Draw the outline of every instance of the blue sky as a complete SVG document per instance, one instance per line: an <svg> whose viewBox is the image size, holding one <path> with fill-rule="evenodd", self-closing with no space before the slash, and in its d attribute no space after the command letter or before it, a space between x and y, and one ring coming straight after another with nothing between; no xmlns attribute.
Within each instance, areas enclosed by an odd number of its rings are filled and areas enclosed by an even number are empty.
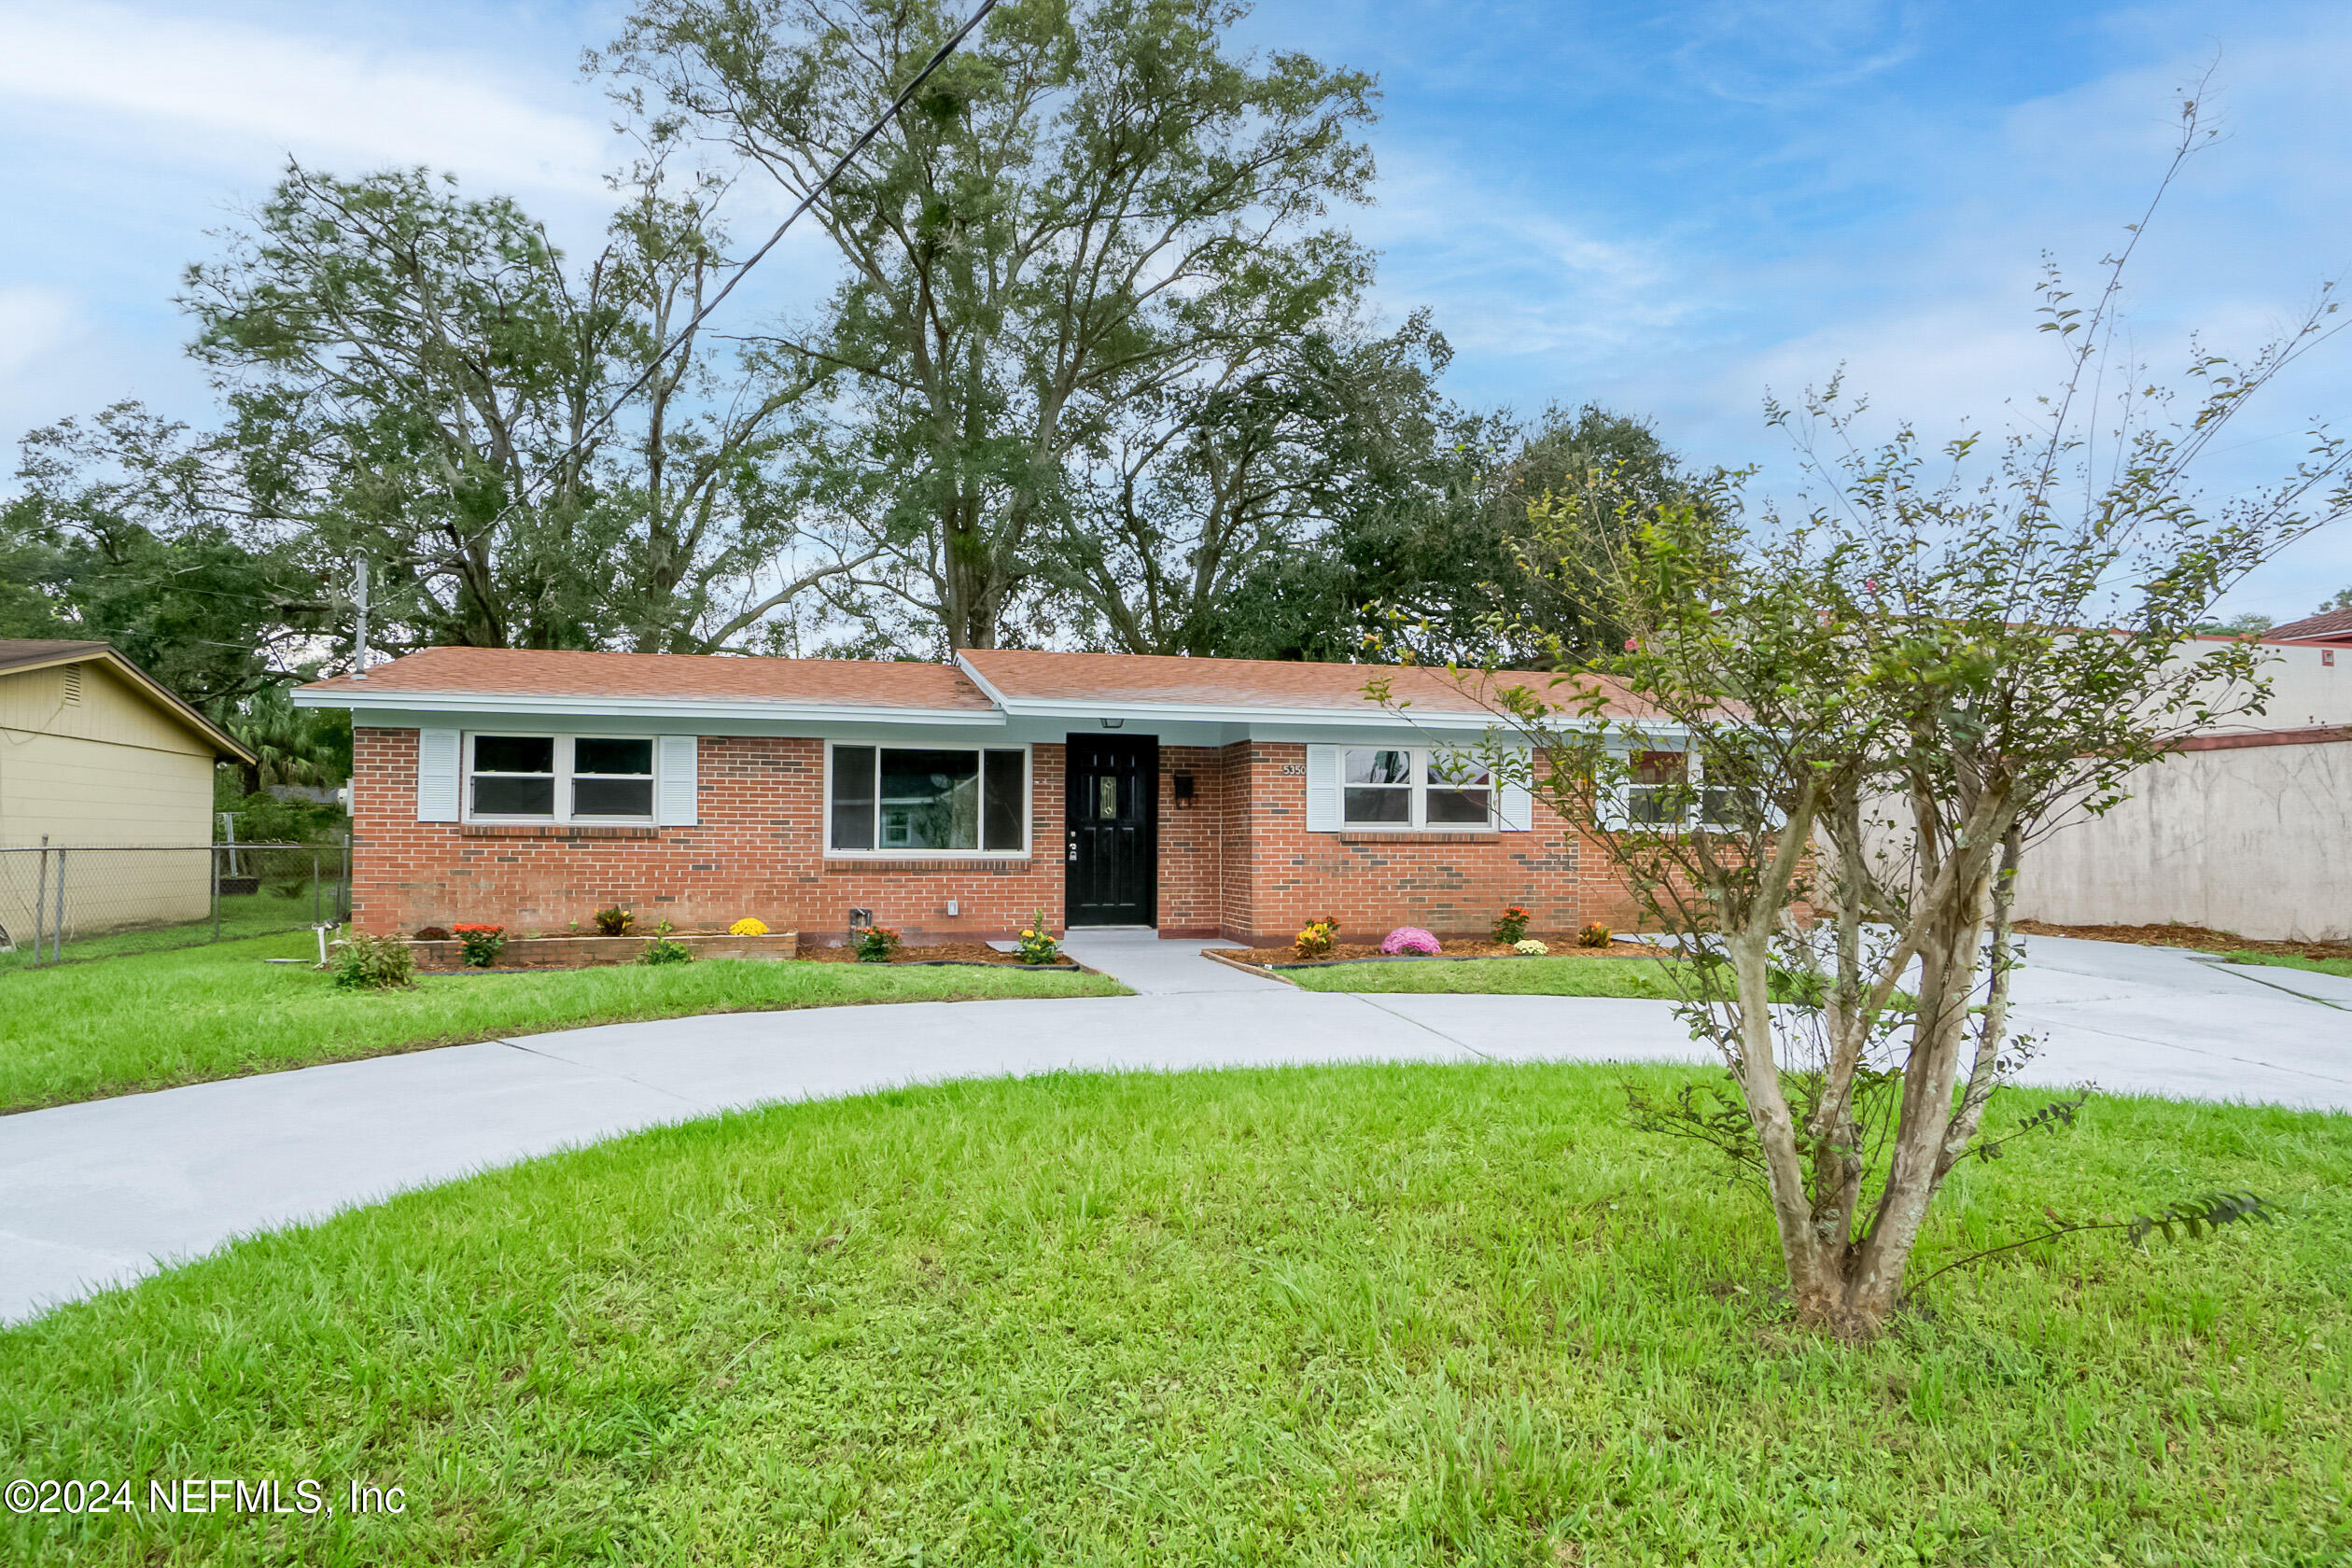
<svg viewBox="0 0 2352 1568"><path fill-rule="evenodd" d="M1934 432L1986 425L2055 378L2051 340L2035 332L2031 290L2044 249L2084 277L2139 209L2163 161L2177 91L2210 63L2225 139L2200 157L2149 237L2132 294L2136 347L2159 370L2177 361L2193 329L2222 348L2251 349L2352 259L2352 7L2314 5L1810 4L1588 5L1268 0L1243 25L1250 45L1300 49L1378 73L1383 88L1379 203L1350 220L1384 255L1377 300L1392 319L1426 305L1458 349L1450 391L1477 405L1598 401L1648 415L1694 461L1765 464L1767 487L1786 484L1785 445L1759 417L1767 387L1789 397L1842 364L1880 408ZM287 154L338 172L426 162L519 198L575 247L593 243L606 207L599 175L615 159L605 100L576 66L622 14L615 6L328 0L308 4L0 4L0 437L131 394L190 420L207 406L170 300L180 267L213 249L205 232L262 194ZM2308 419L2352 414L2352 337L2251 410L2212 478L2226 490L2290 460ZM2352 580L2352 529L2339 525L2263 570L2232 603L2289 620ZM789 243L738 297L747 319L813 299L830 273L818 245ZM750 190L738 226L761 230L774 215Z"/></svg>

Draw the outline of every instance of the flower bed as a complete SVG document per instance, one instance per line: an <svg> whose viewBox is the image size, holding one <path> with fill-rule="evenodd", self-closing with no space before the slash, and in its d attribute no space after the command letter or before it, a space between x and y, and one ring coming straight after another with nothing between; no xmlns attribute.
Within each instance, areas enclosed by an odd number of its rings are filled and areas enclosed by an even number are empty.
<svg viewBox="0 0 2352 1568"><path fill-rule="evenodd" d="M1015 953L1003 952L980 943L948 943L925 945L900 945L887 961L892 964L979 964L1038 970L1078 967L1064 954L1050 963L1026 964ZM800 958L811 961L847 963L861 961L854 947L845 945L811 945L801 951Z"/></svg>
<svg viewBox="0 0 2352 1568"><path fill-rule="evenodd" d="M520 970L568 969L638 962L651 938L648 935L603 936L567 933L536 937L508 935L493 970L471 970L471 973ZM739 935L727 932L673 933L669 939L690 949L696 959L720 959L779 961L798 957L798 932L787 931L757 935ZM455 972L464 969L464 943L455 940L409 940L419 972Z"/></svg>
<svg viewBox="0 0 2352 1568"><path fill-rule="evenodd" d="M1384 955L1379 944L1337 944L1326 956L1302 961L1289 946L1259 949L1213 949L1223 959L1267 968L1305 968L1349 962L1437 962L1473 959L1515 959L1523 957L1512 945L1482 937L1446 940L1438 956ZM1582 947L1575 931L1529 933L1547 944L1553 957L1657 959L1665 956L1659 948L1646 944L1615 940L1607 947Z"/></svg>

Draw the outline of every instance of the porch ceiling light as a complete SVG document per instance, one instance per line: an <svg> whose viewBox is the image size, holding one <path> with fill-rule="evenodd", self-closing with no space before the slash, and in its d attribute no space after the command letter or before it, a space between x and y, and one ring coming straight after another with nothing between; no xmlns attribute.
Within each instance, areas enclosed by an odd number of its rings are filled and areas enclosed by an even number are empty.
<svg viewBox="0 0 2352 1568"><path fill-rule="evenodd" d="M1105 717L1100 719L1100 723L1105 730L1116 730L1122 727L1125 721L1124 718Z"/></svg>

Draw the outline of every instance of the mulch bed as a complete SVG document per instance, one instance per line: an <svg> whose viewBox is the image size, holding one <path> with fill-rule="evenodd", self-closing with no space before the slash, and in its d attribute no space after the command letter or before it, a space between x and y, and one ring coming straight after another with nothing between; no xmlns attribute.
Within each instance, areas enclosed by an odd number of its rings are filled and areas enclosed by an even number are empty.
<svg viewBox="0 0 2352 1568"><path fill-rule="evenodd" d="M1303 967L1335 963L1374 961L1424 961L1418 956L1383 955L1378 944L1338 944L1323 959L1301 960L1290 946L1263 949L1213 949L1224 959L1257 966ZM1659 948L1644 944L1615 941L1605 948L1577 946L1575 933L1530 932L1531 936L1547 944L1552 957L1606 958L1656 959L1664 956ZM1436 960L1521 957L1510 945L1487 940L1445 942Z"/></svg>
<svg viewBox="0 0 2352 1568"><path fill-rule="evenodd" d="M2267 941L2244 938L2233 933L2183 924L2070 926L2019 919L2013 929L2027 934L2059 936L2142 945L2183 948L2223 954L2236 950L2283 957L2299 957L2313 959L2352 959L2352 942L2319 943Z"/></svg>
<svg viewBox="0 0 2352 1568"><path fill-rule="evenodd" d="M1032 969L1076 968L1072 960L1063 955L1051 964L1024 964L1015 954L1001 952L982 943L951 943L927 945L903 945L889 961L893 964L973 964ZM851 963L859 961L854 948L847 945L802 945L797 956L806 961Z"/></svg>

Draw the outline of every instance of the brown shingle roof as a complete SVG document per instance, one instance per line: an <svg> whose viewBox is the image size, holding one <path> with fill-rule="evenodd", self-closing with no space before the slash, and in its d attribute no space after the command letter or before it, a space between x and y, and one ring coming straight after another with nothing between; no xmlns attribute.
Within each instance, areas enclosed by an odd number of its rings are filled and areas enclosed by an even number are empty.
<svg viewBox="0 0 2352 1568"><path fill-rule="evenodd" d="M101 641L28 638L0 638L0 671L21 665L32 665L68 662L101 656L110 651L110 644Z"/></svg>
<svg viewBox="0 0 2352 1568"><path fill-rule="evenodd" d="M956 668L937 664L441 647L420 651L371 669L364 682L342 676L305 686L307 692L632 698L683 701L836 705L896 708L989 711L991 703Z"/></svg>
<svg viewBox="0 0 2352 1568"><path fill-rule="evenodd" d="M2261 634L2263 640L2352 640L2352 609L2327 611L2291 623L2271 627Z"/></svg>
<svg viewBox="0 0 2352 1568"><path fill-rule="evenodd" d="M1388 677L1393 698L1421 713L1489 713L1494 693L1517 685L1556 707L1570 704L1575 688L1551 673L1520 671L1449 673L1443 668L1143 655L967 650L962 656L983 679L1009 700L1157 704L1275 709L1375 709L1365 689L1375 678Z"/></svg>

